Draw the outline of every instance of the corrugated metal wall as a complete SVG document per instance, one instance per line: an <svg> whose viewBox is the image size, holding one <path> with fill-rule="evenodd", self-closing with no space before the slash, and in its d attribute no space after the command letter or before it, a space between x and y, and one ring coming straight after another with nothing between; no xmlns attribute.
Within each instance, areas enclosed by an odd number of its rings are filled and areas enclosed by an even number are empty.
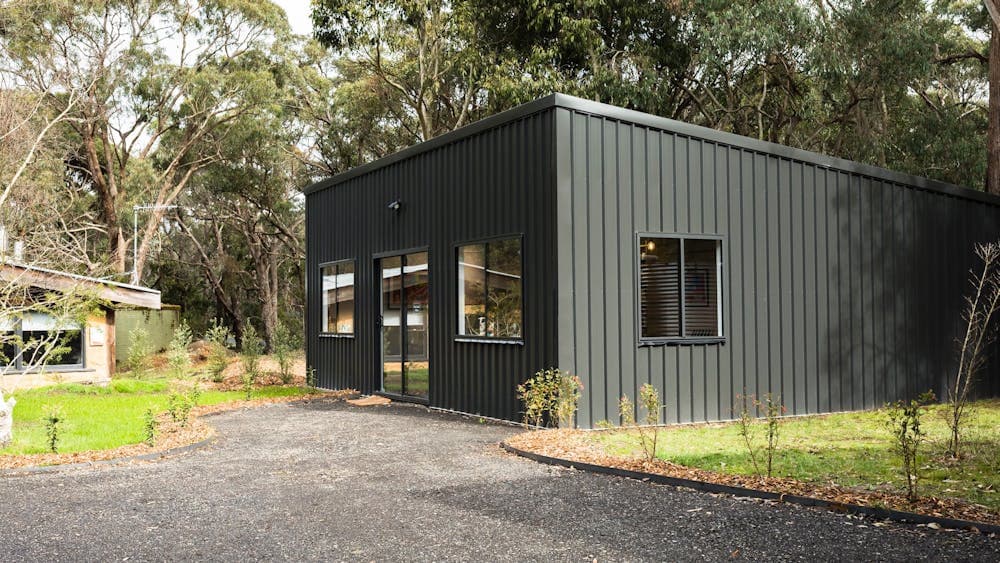
<svg viewBox="0 0 1000 563"><path fill-rule="evenodd" d="M955 363L954 339L960 330L959 313L969 267L974 264L973 241L996 240L1000 234L1000 208L995 204L900 185L891 180L812 164L804 161L559 107L557 117L559 311L560 365L580 375L586 384L579 421L588 426L602 419L617 421L617 400L624 393L634 398L640 385L649 381L663 393L667 421L696 421L732 418L737 393L779 393L792 414L871 408L931 388L940 395ZM637 231L673 233L706 233L723 235L723 300L724 344L637 346ZM1000 394L999 357L983 377L982 392Z"/></svg>
<svg viewBox="0 0 1000 563"><path fill-rule="evenodd" d="M378 168L307 196L308 328L308 363L316 368L320 386L327 388L356 388L368 394L379 389L381 335L375 324L379 305L374 255L391 251L428 247L430 264L430 405L506 419L518 419L520 407L515 400L515 386L535 371L556 363L556 272L552 265L555 247L553 115L551 111L537 113ZM524 296L524 345L457 342L457 289L456 244L504 234L523 234ZM319 337L319 264L349 258L357 259L355 338ZM393 200L402 199L402 210L397 214L386 207Z"/></svg>

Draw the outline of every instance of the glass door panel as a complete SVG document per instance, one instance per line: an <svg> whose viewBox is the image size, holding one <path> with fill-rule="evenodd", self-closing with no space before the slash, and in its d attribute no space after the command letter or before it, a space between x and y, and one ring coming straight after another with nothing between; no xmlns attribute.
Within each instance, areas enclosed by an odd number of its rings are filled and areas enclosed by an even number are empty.
<svg viewBox="0 0 1000 563"><path fill-rule="evenodd" d="M404 394L427 399L429 368L427 328L429 312L429 294L428 253L422 252L404 256L404 290L406 343L404 365Z"/></svg>
<svg viewBox="0 0 1000 563"><path fill-rule="evenodd" d="M383 258L380 265L381 283L382 371L382 390L387 393L424 398L428 398L429 380L429 355L427 331L429 312L429 272L428 255L425 251L412 254Z"/></svg>
<svg viewBox="0 0 1000 563"><path fill-rule="evenodd" d="M389 393L402 394L402 372L403 349L402 334L403 321L402 306L402 257L397 256L381 259L381 282L382 308L381 312L382 340L382 383L383 391Z"/></svg>

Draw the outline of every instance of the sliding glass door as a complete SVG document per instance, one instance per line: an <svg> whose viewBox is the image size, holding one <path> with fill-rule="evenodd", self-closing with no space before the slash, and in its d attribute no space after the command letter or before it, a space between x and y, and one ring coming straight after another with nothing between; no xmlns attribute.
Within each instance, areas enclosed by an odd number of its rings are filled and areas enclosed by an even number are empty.
<svg viewBox="0 0 1000 563"><path fill-rule="evenodd" d="M382 391L389 394L426 399L428 395L429 371L429 359L427 331L429 312L429 276L427 251L382 258L380 262L382 349Z"/></svg>

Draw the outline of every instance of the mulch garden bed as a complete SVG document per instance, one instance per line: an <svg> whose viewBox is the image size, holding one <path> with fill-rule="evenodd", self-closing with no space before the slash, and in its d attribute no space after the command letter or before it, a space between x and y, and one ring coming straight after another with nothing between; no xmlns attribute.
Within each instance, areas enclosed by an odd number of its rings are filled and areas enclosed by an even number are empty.
<svg viewBox="0 0 1000 563"><path fill-rule="evenodd" d="M513 448L548 457L626 470L782 494L816 498L833 503L905 511L940 518L958 519L1000 525L1000 515L984 506L946 498L924 497L911 504L904 495L888 491L870 491L830 484L807 483L788 478L735 475L688 467L662 460L649 461L641 457L612 456L606 453L601 446L590 441L585 432L577 430L543 430L524 433L509 438L506 443Z"/></svg>

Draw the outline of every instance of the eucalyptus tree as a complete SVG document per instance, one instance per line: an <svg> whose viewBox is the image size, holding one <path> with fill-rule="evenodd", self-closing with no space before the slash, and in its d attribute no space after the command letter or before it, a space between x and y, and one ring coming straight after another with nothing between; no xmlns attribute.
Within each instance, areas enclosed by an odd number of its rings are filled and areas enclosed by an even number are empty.
<svg viewBox="0 0 1000 563"><path fill-rule="evenodd" d="M55 113L67 111L73 150L67 157L70 182L92 193L97 218L104 232L112 269L120 273L126 271L130 235L127 223L133 205L147 203L159 206L150 212L141 226L133 270L140 276L167 206L176 203L198 171L221 158L212 143L224 138L235 120L254 113L270 96L266 52L289 35L283 12L270 2L251 0L107 0L98 2L65 0L25 0L0 6L0 24L4 71L16 77L20 85L37 92L81 92L81 99L71 108L63 95L46 98Z"/></svg>

